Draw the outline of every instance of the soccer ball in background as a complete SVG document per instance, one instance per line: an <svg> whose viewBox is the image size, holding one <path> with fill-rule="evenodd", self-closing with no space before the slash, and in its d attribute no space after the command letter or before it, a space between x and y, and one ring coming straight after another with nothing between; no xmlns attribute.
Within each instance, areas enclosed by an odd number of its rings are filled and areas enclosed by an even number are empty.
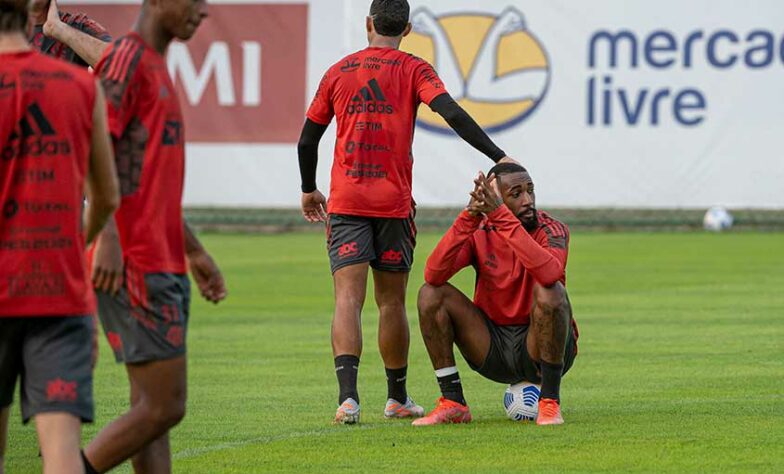
<svg viewBox="0 0 784 474"><path fill-rule="evenodd" d="M532 421L536 419L538 412L538 403L542 386L526 382L521 382L508 387L504 395L504 407L508 417L515 421Z"/></svg>
<svg viewBox="0 0 784 474"><path fill-rule="evenodd" d="M733 224L734 219L733 218L726 208L719 206L709 208L704 217L703 224L705 229L710 231L719 232L730 228Z"/></svg>

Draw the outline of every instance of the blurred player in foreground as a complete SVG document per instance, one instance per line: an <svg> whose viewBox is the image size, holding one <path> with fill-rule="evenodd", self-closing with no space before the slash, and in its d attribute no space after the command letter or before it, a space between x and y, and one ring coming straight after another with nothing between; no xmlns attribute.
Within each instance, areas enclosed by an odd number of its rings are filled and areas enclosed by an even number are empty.
<svg viewBox="0 0 784 474"><path fill-rule="evenodd" d="M89 72L33 51L27 40L29 0L0 0L0 202L3 206L0 224L0 473L6 444L8 415L17 378L21 376L20 389L23 421L35 420L45 473L81 473L85 471L79 451L81 423L93 420L91 345L94 328L91 319L96 307L84 254L84 244L94 239L119 203L119 189L107 126L106 107L101 89ZM82 203L86 180L90 202L82 222Z"/></svg>
<svg viewBox="0 0 784 474"><path fill-rule="evenodd" d="M471 414L465 399L455 362L453 346L457 346L471 367L486 378L502 383L515 384L523 380L542 385L537 421L539 425L563 424L560 407L560 380L572 365L577 352L578 333L565 287L569 234L567 226L535 208L534 183L527 171L517 163L502 163L490 170L488 180L481 173L475 181L469 204L446 233L427 261L425 273L426 284L419 291L418 304L421 331L442 393L433 412L413 422L415 426L471 422ZM472 265L477 273L473 302L447 281L461 269Z"/></svg>
<svg viewBox="0 0 784 474"><path fill-rule="evenodd" d="M114 141L122 199L115 217L116 225L109 225L98 239L94 256L98 268L104 260L124 265L124 272L95 274L100 318L117 361L125 364L130 383L131 409L104 428L85 449L88 472L105 472L131 457L135 472L171 472L171 462L168 433L184 417L187 391L186 362L186 340L190 301L190 285L187 275L188 265L203 297L216 303L226 297L226 288L220 271L183 219L182 206L185 160L184 123L176 92L168 73L164 56L171 40L189 40L208 13L205 0L146 0L142 4L139 16L132 32L111 44L95 68L106 92L110 132Z"/></svg>
<svg viewBox="0 0 784 474"><path fill-rule="evenodd" d="M413 158L411 149L417 108L422 102L441 115L462 138L495 162L505 158L505 153L494 144L478 125L452 98L430 64L398 49L402 40L411 30L409 3L405 0L373 0L366 22L369 47L343 58L326 72L309 109L298 147L302 187L302 209L304 217L311 222L327 221L328 248L334 284L336 303L332 329L332 345L339 390L335 423L351 424L359 422L360 408L356 379L362 347L361 314L365 299L369 266L373 269L376 302L380 313L378 342L388 381L388 400L383 414L390 418L423 416L423 409L408 396L406 388L407 364L410 338L405 307L405 295L416 240L415 209L411 193ZM328 209L325 197L317 188L315 177L318 158L318 143L334 116L338 126Z"/></svg>

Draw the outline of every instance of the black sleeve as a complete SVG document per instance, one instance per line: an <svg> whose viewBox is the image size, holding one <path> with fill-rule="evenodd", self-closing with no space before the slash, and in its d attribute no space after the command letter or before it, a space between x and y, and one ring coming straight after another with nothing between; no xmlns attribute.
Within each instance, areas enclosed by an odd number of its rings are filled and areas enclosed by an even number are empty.
<svg viewBox="0 0 784 474"><path fill-rule="evenodd" d="M321 139L328 126L319 124L306 118L298 144L298 153L302 192L307 193L313 192L317 189L316 180L316 173L318 158L318 147Z"/></svg>
<svg viewBox="0 0 784 474"><path fill-rule="evenodd" d="M506 156L505 152L498 147L465 110L460 107L447 92L436 97L430 104L430 108L444 118L451 128L464 140L493 161L497 162L502 158Z"/></svg>

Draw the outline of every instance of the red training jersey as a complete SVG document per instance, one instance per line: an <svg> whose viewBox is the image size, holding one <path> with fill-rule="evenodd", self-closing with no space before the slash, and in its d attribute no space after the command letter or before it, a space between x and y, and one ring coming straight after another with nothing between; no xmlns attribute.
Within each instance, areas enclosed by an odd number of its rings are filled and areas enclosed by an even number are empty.
<svg viewBox="0 0 784 474"><path fill-rule="evenodd" d="M369 47L344 58L325 73L307 115L311 121L324 125L329 124L334 115L337 119L337 137L334 153L328 209L328 213L390 218L406 218L411 210L412 173L413 159L411 148L413 140L416 114L420 103L430 104L433 99L447 91L431 65L419 58L392 48Z"/></svg>
<svg viewBox="0 0 784 474"><path fill-rule="evenodd" d="M169 76L164 58L146 44L138 34L131 33L111 44L95 68L102 81L107 100L109 128L114 141L117 168L122 197L120 206L115 215L126 266L144 273L171 273L182 274L186 272L182 210L185 159L183 118L174 86Z"/></svg>
<svg viewBox="0 0 784 474"><path fill-rule="evenodd" d="M567 226L543 212L538 212L538 227L532 232L527 231L509 209L503 205L484 218L471 216L467 211L463 211L441 240L426 263L425 282L437 286L442 285L461 269L470 265L474 267L477 276L475 287L474 302L496 325L522 325L529 324L533 300L533 287L536 282L547 287L559 281L566 285L565 271L568 255L569 233ZM577 338L577 326L572 319L572 324Z"/></svg>
<svg viewBox="0 0 784 474"><path fill-rule="evenodd" d="M0 203L2 210L0 225L0 317L65 316L83 316L95 312L95 300L84 256L84 238L81 219L85 176L88 171L96 91L95 80L87 71L32 51L0 54L0 184Z"/></svg>

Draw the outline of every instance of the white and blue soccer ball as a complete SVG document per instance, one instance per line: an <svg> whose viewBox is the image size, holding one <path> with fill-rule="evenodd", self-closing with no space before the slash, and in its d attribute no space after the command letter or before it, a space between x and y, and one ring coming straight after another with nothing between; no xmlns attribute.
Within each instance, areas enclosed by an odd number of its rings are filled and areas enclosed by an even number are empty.
<svg viewBox="0 0 784 474"><path fill-rule="evenodd" d="M514 421L534 421L538 413L538 404L542 386L525 382L521 382L510 386L506 390L504 396L504 406L507 416Z"/></svg>
<svg viewBox="0 0 784 474"><path fill-rule="evenodd" d="M708 209L704 217L703 222L704 228L709 231L718 232L728 229L733 226L734 219L733 217L726 208L719 206L714 206Z"/></svg>

